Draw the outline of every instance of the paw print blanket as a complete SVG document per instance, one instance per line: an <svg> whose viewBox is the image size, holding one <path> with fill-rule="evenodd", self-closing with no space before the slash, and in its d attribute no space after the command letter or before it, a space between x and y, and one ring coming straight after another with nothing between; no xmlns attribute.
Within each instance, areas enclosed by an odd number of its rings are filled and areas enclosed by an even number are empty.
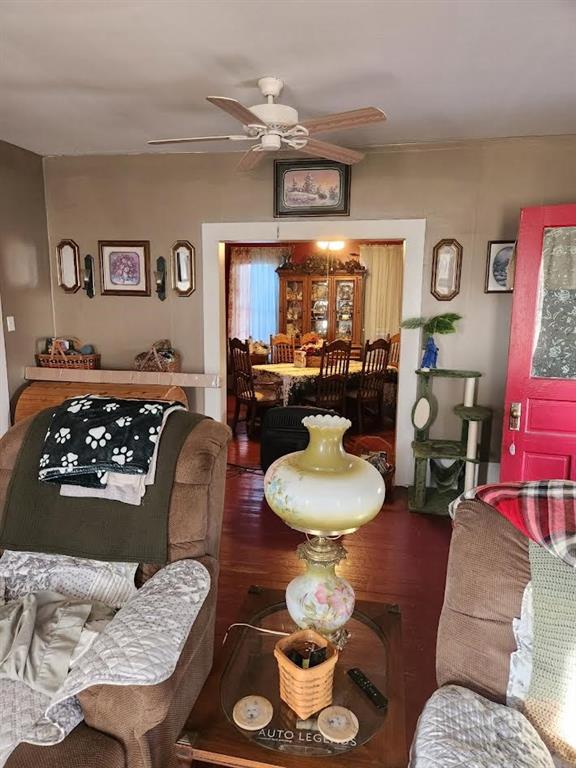
<svg viewBox="0 0 576 768"><path fill-rule="evenodd" d="M39 465L39 479L46 482L97 488L107 484L109 472L133 475L146 475L150 468L165 416L177 409L184 409L180 403L166 401L150 401L104 397L88 395L80 398L66 400L55 411L45 438Z"/></svg>
<svg viewBox="0 0 576 768"><path fill-rule="evenodd" d="M104 498L73 498L60 495L60 484L38 480L40 462L45 453L45 436L50 431L50 437L64 427L54 430L53 408L38 414L31 423L24 438L9 482L3 514L0 518L0 548L60 554L97 560L165 564L167 560L168 534L168 514L177 461L183 444L204 416L179 409L172 413L164 427L158 450L155 482L147 488L140 507ZM92 446L85 443L90 428L82 430L85 444L77 437L78 449L72 451L72 436L63 443L54 442L59 452L49 462L62 465L62 452L77 454L78 467L92 465L91 457L106 461L106 456L126 455L122 448L132 451L130 465L134 464L137 449L132 448L150 434L150 417L138 414L143 417L139 431L132 430L130 439L120 424L117 431L108 425L108 433L116 437L112 448L105 454L105 446ZM146 470L146 459L139 454L142 469ZM67 483L75 475L64 472Z"/></svg>

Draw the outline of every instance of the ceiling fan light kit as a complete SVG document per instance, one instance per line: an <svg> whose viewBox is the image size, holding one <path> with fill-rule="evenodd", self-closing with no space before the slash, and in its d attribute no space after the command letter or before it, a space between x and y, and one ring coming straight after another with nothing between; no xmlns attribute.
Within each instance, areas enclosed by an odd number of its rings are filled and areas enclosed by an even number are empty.
<svg viewBox="0 0 576 768"><path fill-rule="evenodd" d="M357 163L364 157L363 153L312 138L310 134L356 127L386 119L384 112L377 107L366 107L299 122L298 110L275 101L281 93L284 83L276 77L262 77L257 83L266 102L247 108L236 100L226 97L207 97L208 101L222 109L240 122L244 130L244 135L211 136L152 140L148 144L157 145L221 140L234 141L252 140L256 142L243 157L238 166L238 170L251 170L264 157L264 153L288 149L350 165Z"/></svg>

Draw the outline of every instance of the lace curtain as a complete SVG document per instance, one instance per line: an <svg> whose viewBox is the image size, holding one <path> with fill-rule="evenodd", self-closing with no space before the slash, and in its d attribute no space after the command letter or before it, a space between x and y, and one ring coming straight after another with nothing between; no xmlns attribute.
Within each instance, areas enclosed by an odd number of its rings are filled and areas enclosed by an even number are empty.
<svg viewBox="0 0 576 768"><path fill-rule="evenodd" d="M269 337L277 332L278 320L278 277L275 271L279 265L290 253L290 248L272 247L233 247L231 253L228 310L228 327L230 336L245 339L250 338L268 343Z"/></svg>
<svg viewBox="0 0 576 768"><path fill-rule="evenodd" d="M545 229L542 253L542 270L539 290L536 335L537 341L532 363L532 377L575 379L576 373L576 227L557 227Z"/></svg>
<svg viewBox="0 0 576 768"><path fill-rule="evenodd" d="M402 244L361 244L359 249L361 262L367 269L365 289L364 316L364 340L372 340L397 333L400 329L403 279L403 255L404 249Z"/></svg>

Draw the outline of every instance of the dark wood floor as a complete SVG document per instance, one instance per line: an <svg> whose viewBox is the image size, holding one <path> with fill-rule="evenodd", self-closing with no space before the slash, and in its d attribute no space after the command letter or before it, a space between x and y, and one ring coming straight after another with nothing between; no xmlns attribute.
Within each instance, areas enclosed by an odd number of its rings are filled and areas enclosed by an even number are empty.
<svg viewBox="0 0 576 768"><path fill-rule="evenodd" d="M436 687L434 669L436 629L443 597L447 556L450 536L450 524L447 519L408 513L405 492L398 488L375 520L345 540L349 558L340 566L341 571L352 583L359 599L377 600L399 604L402 613L407 705L407 729L410 740L423 703ZM254 583L282 589L303 568L295 556L295 548L303 539L302 535L288 528L268 507L263 496L263 476L259 470L259 443L247 440L243 423L238 428L238 437L230 446L222 544L217 627L217 643L221 641L227 626L235 620L246 590ZM251 468L255 471L244 471L232 465Z"/></svg>

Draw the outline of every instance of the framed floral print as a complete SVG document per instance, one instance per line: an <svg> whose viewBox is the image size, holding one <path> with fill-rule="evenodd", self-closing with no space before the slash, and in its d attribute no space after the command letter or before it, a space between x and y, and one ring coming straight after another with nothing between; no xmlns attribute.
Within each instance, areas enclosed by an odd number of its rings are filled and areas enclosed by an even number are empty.
<svg viewBox="0 0 576 768"><path fill-rule="evenodd" d="M151 296L149 275L150 261L150 241L99 241L98 245L99 249L101 288L101 295L139 296Z"/></svg>

